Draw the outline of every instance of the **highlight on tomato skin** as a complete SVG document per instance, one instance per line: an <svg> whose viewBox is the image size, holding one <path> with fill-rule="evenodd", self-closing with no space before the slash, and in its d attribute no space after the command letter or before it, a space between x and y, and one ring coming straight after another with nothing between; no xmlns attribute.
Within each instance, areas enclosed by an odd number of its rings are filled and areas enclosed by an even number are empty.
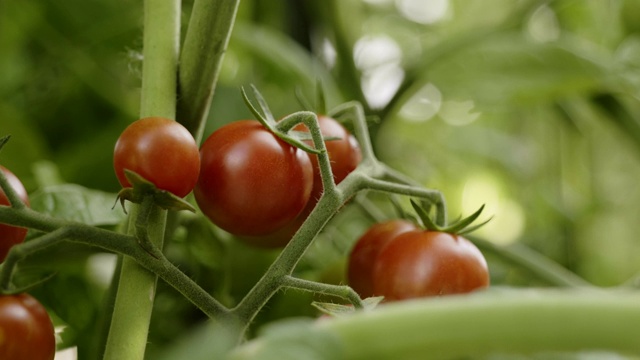
<svg viewBox="0 0 640 360"><path fill-rule="evenodd" d="M124 187L132 187L125 175L124 169L131 170L154 184L158 189L168 191L179 197L184 197L192 191L198 179L200 168L199 150L194 138L185 127L175 121L160 117L146 117L138 120L130 124L121 134L116 143L114 150L114 169L120 184Z"/></svg>
<svg viewBox="0 0 640 360"><path fill-rule="evenodd" d="M25 360L54 360L56 347L55 332L51 320L45 308L34 298L27 293L15 295L0 295L0 341L0 359Z"/></svg>
<svg viewBox="0 0 640 360"><path fill-rule="evenodd" d="M213 132L204 142L201 147L201 172L194 193L198 205L204 214L216 225L232 234L240 236L265 236L277 231L296 218L306 206L311 194L313 183L313 168L308 154L279 139L256 120L241 120L226 125Z"/></svg>
<svg viewBox="0 0 640 360"><path fill-rule="evenodd" d="M395 238L382 249L376 259L373 272L374 286L374 292L385 297L385 301L392 301L423 297L466 293L489 287L490 280L488 268L485 258L476 246L462 236L436 231L413 230L402 234Z"/></svg>
<svg viewBox="0 0 640 360"><path fill-rule="evenodd" d="M12 226L5 224L0 224L0 264L4 261L10 249L15 245L21 243L25 240L28 230L29 229ZM20 180L10 171L6 168L0 165L0 169L6 176L10 185L18 195L21 200L28 206L29 204L29 200L27 192ZM3 190L0 188L0 205L6 206L10 206L9 200Z"/></svg>
<svg viewBox="0 0 640 360"><path fill-rule="evenodd" d="M375 296L373 281L373 272L376 258L385 245L392 241L398 236L406 232L418 229L416 225L409 221L400 219L396 219L374 224L357 240L349 255L347 269L347 277L349 285L363 298Z"/></svg>

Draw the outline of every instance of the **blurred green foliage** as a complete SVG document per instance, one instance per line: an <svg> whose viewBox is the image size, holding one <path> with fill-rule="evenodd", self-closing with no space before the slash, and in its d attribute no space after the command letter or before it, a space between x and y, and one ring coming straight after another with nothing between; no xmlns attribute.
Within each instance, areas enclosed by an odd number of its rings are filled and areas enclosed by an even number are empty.
<svg viewBox="0 0 640 360"><path fill-rule="evenodd" d="M215 95L205 136L224 123L251 116L241 100L239 87L253 83L261 90L277 118L301 109L294 94L298 88L312 100L316 81L322 81L330 107L351 99L363 102L370 118L376 150L381 159L428 187L443 190L453 216L469 213L483 203L496 218L477 234L503 244L518 242L529 245L597 285L611 286L620 284L640 271L640 221L640 186L640 2L636 0L558 0L554 1L468 0L243 0ZM20 176L31 193L47 194L60 180L111 193L119 189L112 168L112 149L118 134L137 116L142 48L142 6L140 1L76 0L54 1L0 0L0 135L12 134L12 140L2 152L2 163ZM205 222L200 215L183 219L166 250L172 260L225 303L233 304L251 287L278 252L249 249ZM96 332L106 307L100 299L109 289L90 275L97 251L56 252L60 275L36 294L71 330L64 344L100 347L85 335ZM371 221L355 206L348 207L334 219L297 270L307 278L341 283L345 253ZM151 331L149 358L204 317L172 290L161 284ZM260 316L259 323L296 315L314 316L310 295L292 291L276 296ZM495 284L536 285L535 281L490 259ZM395 215L382 197L371 196L387 217ZM192 1L183 1L183 28L188 21Z"/></svg>

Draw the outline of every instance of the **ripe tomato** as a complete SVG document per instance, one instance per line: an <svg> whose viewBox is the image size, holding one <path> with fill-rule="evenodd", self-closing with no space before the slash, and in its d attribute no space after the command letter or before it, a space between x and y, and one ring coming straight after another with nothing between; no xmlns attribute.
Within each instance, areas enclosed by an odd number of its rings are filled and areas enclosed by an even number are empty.
<svg viewBox="0 0 640 360"><path fill-rule="evenodd" d="M374 296L373 276L373 272L375 261L382 248L396 237L403 233L417 229L416 225L409 221L397 219L376 224L369 228L358 240L351 251L348 262L347 275L349 285L363 298Z"/></svg>
<svg viewBox="0 0 640 360"><path fill-rule="evenodd" d="M260 236L273 233L294 219L302 210L308 202L313 182L313 171L310 158L307 153L288 144L277 137L255 120L244 120L227 124L210 135L203 144L200 151L202 160L201 174L194 192L199 207L210 220L221 228L235 235L252 236Z"/></svg>
<svg viewBox="0 0 640 360"><path fill-rule="evenodd" d="M373 272L374 290L376 294L385 296L385 300L389 301L430 296L464 293L489 286L489 274L487 264L481 252L469 241L461 236L435 231L414 230L399 235L384 247L380 252L376 260Z"/></svg>
<svg viewBox="0 0 640 360"><path fill-rule="evenodd" d="M344 178L356 168L362 157L360 149L355 137L350 134L347 129L334 119L329 117L320 115L318 119L319 126L324 137L333 137L338 139L325 141L325 145L330 159L333 176L336 184L340 183ZM287 224L276 232L265 237L251 238L242 238L245 242L258 247L275 248L285 246L300 227L314 208L322 194L323 188L321 176L319 168L317 156L311 155L311 162L313 166L313 185L309 201L301 213L292 221ZM303 124L299 124L293 130L308 132L308 130ZM311 145L313 141L306 141Z"/></svg>
<svg viewBox="0 0 640 360"><path fill-rule="evenodd" d="M179 197L184 197L192 190L196 183L198 178L200 167L199 151L196 143L189 131L180 124L169 119L158 117L148 117L136 121L127 127L120 136L115 146L114 155L114 168L120 184L124 187L130 187L131 185L125 176L124 169L135 172L154 184L159 189L168 191Z"/></svg>
<svg viewBox="0 0 640 360"><path fill-rule="evenodd" d="M321 132L325 138L332 137L337 138L334 140L325 141L328 155L331 162L331 167L335 183L340 183L343 179L357 167L362 158L361 152L358 144L354 136L349 133L347 129L334 119L330 117L319 115L318 122ZM311 158L314 170L314 177L313 188L311 198L316 202L322 194L323 189L317 156L313 155ZM308 132L308 130L303 124L299 124L293 129L297 131L304 131ZM313 142L308 141L309 145ZM309 205L315 205L315 202Z"/></svg>
<svg viewBox="0 0 640 360"><path fill-rule="evenodd" d="M44 307L34 298L26 294L0 296L0 359L23 360L53 360L55 353L55 337L53 325Z"/></svg>
<svg viewBox="0 0 640 360"><path fill-rule="evenodd" d="M27 233L27 229L23 228L0 224L0 263L4 261L10 248L15 245L23 242ZM16 191L22 201L27 205L29 205L28 195L24 187L18 178L14 174L4 167L0 165L0 170L4 173L13 189ZM0 188L0 205L9 206L10 203L3 190Z"/></svg>

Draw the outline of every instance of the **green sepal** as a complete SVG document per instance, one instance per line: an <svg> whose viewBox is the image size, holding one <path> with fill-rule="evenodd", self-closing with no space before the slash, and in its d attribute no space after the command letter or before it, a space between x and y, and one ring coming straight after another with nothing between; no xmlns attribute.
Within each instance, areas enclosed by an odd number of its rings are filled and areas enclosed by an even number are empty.
<svg viewBox="0 0 640 360"><path fill-rule="evenodd" d="M138 204L142 203L146 196L152 196L155 205L163 209L180 211L181 210L187 210L195 213L195 209L190 203L168 191L159 189L155 185L138 174L125 168L124 172L127 179L133 186L121 189L117 197L116 201L120 201L122 207L126 214L124 203L125 200Z"/></svg>
<svg viewBox="0 0 640 360"><path fill-rule="evenodd" d="M429 214L422 206L412 199L410 201L412 206L417 214L422 223L427 230L438 231L442 231L442 228L435 223L431 218Z"/></svg>
<svg viewBox="0 0 640 360"><path fill-rule="evenodd" d="M417 202L412 199L410 201L412 206L422 222L426 230L431 231L438 231L453 234L467 234L478 229L488 223L493 218L491 218L477 225L470 226L481 214L484 209L485 205L482 206L472 214L465 218L462 218L449 225L440 226L434 222L427 210Z"/></svg>
<svg viewBox="0 0 640 360"><path fill-rule="evenodd" d="M315 154L321 154L322 152L310 146L296 137L281 131L277 128L276 123L268 108L264 99L256 88L252 84L252 90L255 96L262 108L262 110L268 113L268 115L261 113L253 104L249 98L244 88L241 88L242 97L246 105L252 113L262 125L276 136L287 143L308 153Z"/></svg>
<svg viewBox="0 0 640 360"><path fill-rule="evenodd" d="M442 231L452 233L459 233L466 228L478 218L484 209L485 205L483 204L478 210L469 216L458 221L454 223L449 226L442 229Z"/></svg>

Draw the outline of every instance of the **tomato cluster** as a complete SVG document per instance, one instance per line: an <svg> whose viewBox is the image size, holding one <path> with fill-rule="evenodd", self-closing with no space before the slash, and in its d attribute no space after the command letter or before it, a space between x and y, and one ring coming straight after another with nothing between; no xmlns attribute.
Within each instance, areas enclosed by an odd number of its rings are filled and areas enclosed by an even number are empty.
<svg viewBox="0 0 640 360"><path fill-rule="evenodd" d="M23 360L53 360L55 355L55 335L52 323L44 307L34 298L26 294L0 296L0 359Z"/></svg>
<svg viewBox="0 0 640 360"><path fill-rule="evenodd" d="M0 262L3 262L7 255L11 247L24 241L27 233L27 229L4 224L0 224ZM21 181L10 171L1 165L0 170L4 173L8 180L10 185L18 195L21 200L27 205L29 205L29 201L27 193ZM9 207L10 203L4 191L0 188L0 205Z"/></svg>
<svg viewBox="0 0 640 360"><path fill-rule="evenodd" d="M481 252L468 240L461 236L440 231L424 230L409 222L400 219L373 225L356 243L350 254L348 268L348 279L353 289L363 297L384 296L386 301L471 292L489 286L489 274L487 264Z"/></svg>
<svg viewBox="0 0 640 360"><path fill-rule="evenodd" d="M199 152L192 137L186 129L176 122L168 119L153 117L138 120L125 129L117 141L114 152L114 166L117 177L123 187L132 187L123 170L133 171L152 183L159 189L168 191L180 197L185 197L193 188L196 201L205 215L218 226L251 244L263 247L277 247L284 246L304 221L322 195L323 188L317 158L283 141L256 120L242 120L225 125L210 135L203 143ZM339 183L356 168L361 159L361 153L355 138L336 120L326 116L318 116L318 122L323 136L330 139L325 142L335 182ZM296 126L295 131L309 131L303 124Z"/></svg>

